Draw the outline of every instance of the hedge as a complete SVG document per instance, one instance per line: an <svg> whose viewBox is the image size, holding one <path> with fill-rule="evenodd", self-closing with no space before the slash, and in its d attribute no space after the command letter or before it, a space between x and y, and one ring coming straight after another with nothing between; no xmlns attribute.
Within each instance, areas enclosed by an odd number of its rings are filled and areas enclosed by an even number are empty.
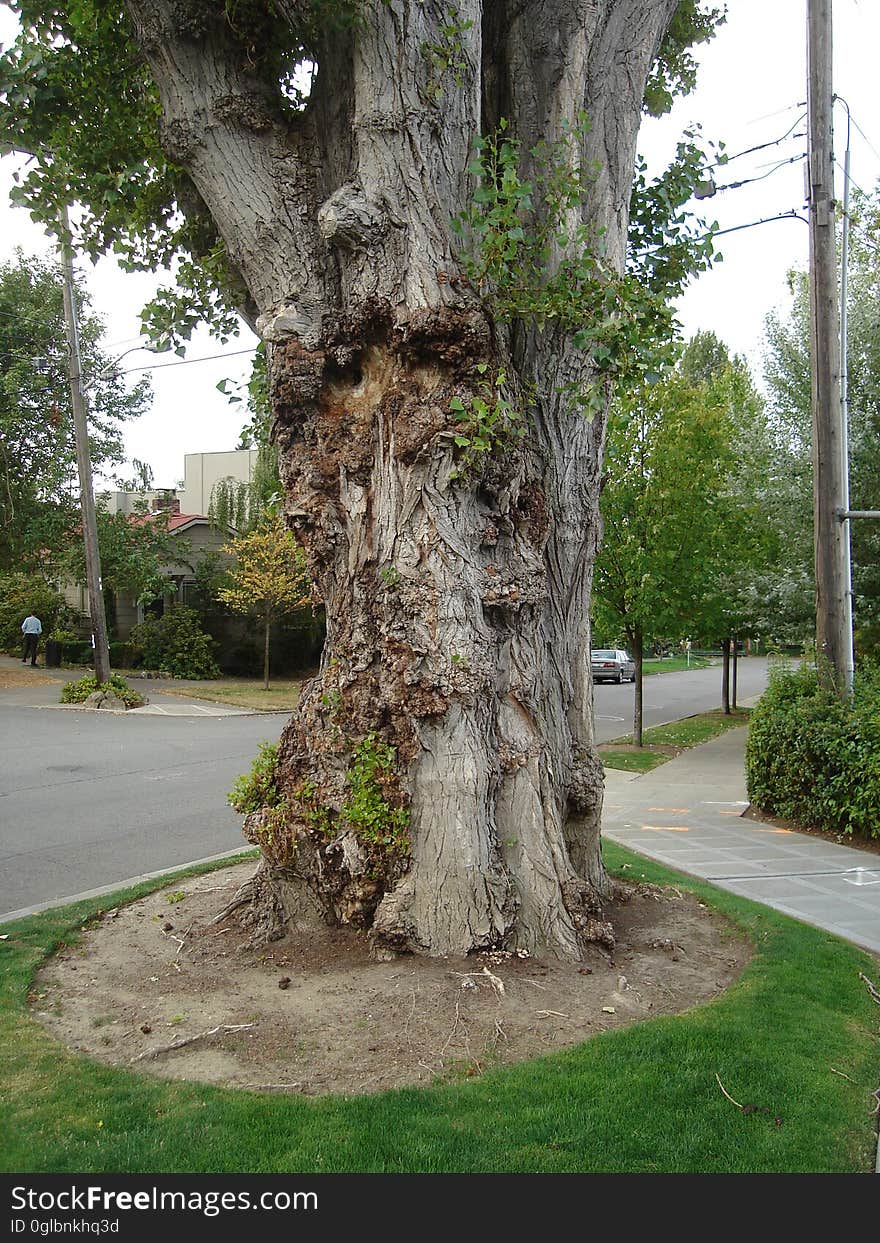
<svg viewBox="0 0 880 1243"><path fill-rule="evenodd" d="M857 673L852 699L843 700L821 686L815 667L804 665L797 669L781 668L771 671L769 686L751 713L746 749L746 774L749 799L757 808L803 826L866 839L880 837L880 671L868 666Z"/></svg>

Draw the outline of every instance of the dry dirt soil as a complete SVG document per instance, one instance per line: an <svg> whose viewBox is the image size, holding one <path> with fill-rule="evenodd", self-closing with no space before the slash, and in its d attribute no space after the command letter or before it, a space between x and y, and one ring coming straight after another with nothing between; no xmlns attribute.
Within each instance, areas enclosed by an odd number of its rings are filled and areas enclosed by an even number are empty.
<svg viewBox="0 0 880 1243"><path fill-rule="evenodd" d="M603 1031L686 1009L719 995L739 976L751 953L750 945L727 923L692 896L674 889L632 885L629 900L615 908L613 917L618 943L612 956L596 947L584 963L568 963L516 953L482 953L463 959L402 956L390 962L373 961L364 933L331 928L305 903L297 926L285 939L258 950L250 948L234 919L212 922L256 865L249 861L193 879L106 914L48 962L34 981L31 1010L59 1041L102 1062L168 1078L204 1081L223 1086L308 1094L363 1094L480 1073L489 1066L511 1063L577 1044Z"/></svg>
<svg viewBox="0 0 880 1243"><path fill-rule="evenodd" d="M5 667L0 670L0 689L12 689L30 685L47 684L56 679L42 675L35 669L29 667L21 670Z"/></svg>

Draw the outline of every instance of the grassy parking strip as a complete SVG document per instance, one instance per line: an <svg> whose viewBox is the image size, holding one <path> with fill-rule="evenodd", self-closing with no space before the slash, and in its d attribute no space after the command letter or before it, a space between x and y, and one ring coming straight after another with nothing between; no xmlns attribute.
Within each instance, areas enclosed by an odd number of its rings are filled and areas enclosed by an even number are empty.
<svg viewBox="0 0 880 1243"><path fill-rule="evenodd" d="M684 656L673 656L662 658L644 658L643 663L643 672L645 676L656 674L672 672L681 672L690 670L706 668L719 663L717 658L713 659L695 656L691 656L690 661Z"/></svg>
<svg viewBox="0 0 880 1243"><path fill-rule="evenodd" d="M0 953L0 1060L4 1093L5 1136L0 1164L5 1172L150 1173L401 1172L870 1172L876 1143L872 1110L878 1063L877 1010L859 973L876 981L876 961L856 948L778 913L669 871L612 843L604 844L606 863L617 874L692 890L753 939L755 954L738 982L714 1001L685 1013L606 1033L559 1053L454 1083L361 1097L268 1095L163 1079L101 1065L58 1045L26 1010L34 970L60 944L74 944L82 924L106 910L210 867L191 869L121 893L4 924ZM716 1076L742 1107L738 1108L720 1090Z"/></svg>
<svg viewBox="0 0 880 1243"><path fill-rule="evenodd" d="M604 767L642 773L648 772L684 751L707 741L731 729L747 724L750 710L740 709L727 714L718 709L664 725L653 727L643 732L643 748L634 748L631 734L599 745L599 753Z"/></svg>
<svg viewBox="0 0 880 1243"><path fill-rule="evenodd" d="M186 687L163 689L162 693L203 700L259 710L293 711L298 703L302 682L298 680L274 681L266 691L261 681L243 679L187 685Z"/></svg>

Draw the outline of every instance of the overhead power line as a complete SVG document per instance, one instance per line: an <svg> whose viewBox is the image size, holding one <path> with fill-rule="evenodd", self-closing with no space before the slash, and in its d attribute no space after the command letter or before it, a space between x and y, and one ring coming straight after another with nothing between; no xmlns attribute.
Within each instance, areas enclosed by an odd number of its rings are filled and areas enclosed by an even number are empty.
<svg viewBox="0 0 880 1243"><path fill-rule="evenodd" d="M805 118L806 114L802 113L783 135L773 140L745 149L730 156L726 156L706 167L710 168L722 166L747 155L779 145L790 137L800 137L805 135L794 135L793 132L796 128Z"/></svg>
<svg viewBox="0 0 880 1243"><path fill-rule="evenodd" d="M251 347L246 349L189 359L179 359L171 362L161 363L122 370L117 374L126 375L166 368L235 357L243 355L256 353L257 347Z"/></svg>

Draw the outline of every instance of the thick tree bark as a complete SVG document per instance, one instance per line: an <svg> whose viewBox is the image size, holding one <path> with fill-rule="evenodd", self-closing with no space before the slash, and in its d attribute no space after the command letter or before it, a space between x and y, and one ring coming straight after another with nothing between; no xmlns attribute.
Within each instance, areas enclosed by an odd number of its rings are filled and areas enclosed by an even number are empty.
<svg viewBox="0 0 880 1243"><path fill-rule="evenodd" d="M268 346L271 394L289 524L305 549L328 618L320 675L308 685L281 743L281 770L289 811L249 817L245 832L264 849L265 868L253 889L263 927L283 925L289 887L308 883L330 917L371 927L375 946L447 955L500 945L578 956L588 940L613 940L601 903L612 893L598 850L603 776L593 740L589 618L592 566L600 534L598 494L605 417L589 420L570 408L566 390L592 380L588 360L556 326L499 325L464 278L449 225L471 199L473 140L505 117L525 153L587 113L592 124L577 153L582 166L597 171L579 215L619 269L625 246L626 214L645 76L677 0L460 0L453 48L444 0L370 0L362 23L328 41L306 111L286 115L259 72L240 52L219 14L204 20L205 6L169 0L129 0L142 46L160 85L166 148L189 171L259 309L257 324ZM483 367L506 370L528 428L525 438L462 475L449 401L478 392ZM278 20L295 20L296 4L278 0Z"/></svg>

